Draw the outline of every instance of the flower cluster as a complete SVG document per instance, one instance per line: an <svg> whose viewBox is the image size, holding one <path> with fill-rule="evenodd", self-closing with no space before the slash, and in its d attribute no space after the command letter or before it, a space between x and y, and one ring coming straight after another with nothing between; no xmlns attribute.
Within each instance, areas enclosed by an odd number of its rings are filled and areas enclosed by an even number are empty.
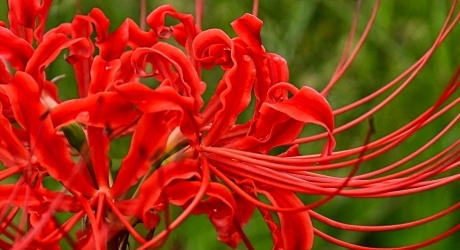
<svg viewBox="0 0 460 250"><path fill-rule="evenodd" d="M356 197L387 197L410 194L438 187L460 179L460 174L451 174L459 165L459 139L428 160L402 169L398 168L425 150L456 125L460 115L456 115L443 131L414 153L383 168L358 175L359 165L397 147L409 137L438 117L458 107L460 99L455 93L460 83L458 70L435 104L407 125L382 138L371 141L372 125L362 147L335 152L335 135L369 118L403 89L417 74L457 22L460 14L454 15L454 4L442 30L432 47L421 59L399 77L371 95L334 111L326 99L327 94L347 69L367 36L378 9L378 1L367 27L354 51L346 53L331 81L321 93L307 86L299 88L290 83L287 63L280 55L269 52L262 46L261 35L262 21L254 15L245 14L230 24L237 36L231 37L220 29L203 30L190 14L179 13L170 5L159 6L146 17L147 31L128 18L113 31L109 32L110 20L97 7L86 15L76 15L71 22L44 31L52 0L9 0L8 25L0 21L0 159L2 166L0 173L0 248L5 249L59 249L64 245L79 249L125 249L133 240L143 249L162 246L169 234L190 215L205 214L216 230L218 239L234 249L241 241L249 250L253 247L243 228L258 209L270 230L274 249L312 249L314 234L346 248L368 249L334 238L314 228L310 218L342 229L358 231L385 231L411 227L429 222L458 209L460 202L437 214L418 221L386 226L361 226L345 224L326 218L313 210L337 196ZM56 79L49 79L45 72L52 62L67 63L74 69L78 99L59 100ZM405 79L399 88L373 109L349 123L335 128L334 117L374 98ZM128 152L119 164L108 157L111 143L119 138L130 138ZM326 142L318 155L301 155L299 146L320 139ZM202 77L204 70L219 68L223 74L218 83L205 83ZM406 248L418 248L445 238L460 228L459 224L436 237ZM302 132L306 124L317 124L325 132L304 138ZM327 175L319 171L351 167L349 174L341 177ZM322 196L318 201L306 204L298 194ZM204 102L203 93L212 84L217 85L209 101ZM248 121L240 122L242 112L252 112ZM174 218L171 207L182 207L182 212ZM164 23L170 17L177 22L170 27ZM146 85L145 78L155 83ZM280 146L286 150L278 155ZM65 53L65 61L58 56Z"/></svg>

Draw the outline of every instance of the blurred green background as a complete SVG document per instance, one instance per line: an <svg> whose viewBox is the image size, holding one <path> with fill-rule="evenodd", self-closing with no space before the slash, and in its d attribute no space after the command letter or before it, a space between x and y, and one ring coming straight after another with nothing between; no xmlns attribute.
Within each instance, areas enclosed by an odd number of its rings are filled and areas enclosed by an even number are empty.
<svg viewBox="0 0 460 250"><path fill-rule="evenodd" d="M281 1L260 1L258 17L264 21L262 33L263 43L267 51L278 53L287 60L290 68L290 82L298 86L306 85L321 91L330 79L340 58L352 22L356 1L350 0L320 1L285 0ZM374 25L365 44L352 65L327 98L334 109L341 107L366 96L388 83L419 59L433 43L447 15L451 2L442 0L421 2L417 0L382 2ZM355 199L340 197L336 198L316 211L330 218L351 224L382 225L412 221L434 214L458 202L460 186L458 182L444 187L414 195L380 199ZM391 132L409 122L433 104L442 92L460 61L460 27L456 27L450 36L438 49L422 71L402 94L374 116L376 131L374 140ZM389 247L416 243L437 235L460 222L460 213L456 211L450 215L416 228L386 233L364 233L339 230L314 222L315 227L330 235L349 242L366 246ZM217 241L215 231L205 216L195 216L189 218L180 228L172 233L164 249L228 249L225 245ZM395 162L422 146L435 135L460 111L458 106L410 138L399 147L372 161L361 164L360 173L377 169ZM252 9L252 1L227 0L223 1L205 1L202 29L219 28L234 36L230 23ZM82 1L82 13L87 13L94 7L100 7L111 21L112 31L127 17L139 22L139 2L127 0L110 1L106 0ZM76 98L72 68L60 57L47 70L48 80L65 73L66 77L58 83L62 99ZM257 210L254 218L244 229L256 249L272 249L271 235ZM53 3L47 25L48 29L72 20L76 10L74 1L62 0ZM337 151L362 145L368 126L364 123L337 135ZM415 165L445 148L460 138L460 130L458 125L427 151L403 166L405 168ZM381 97L336 118L337 127L359 116L384 99ZM194 1L148 1L148 12L162 4L169 3L182 13L194 13ZM359 22L354 42L363 31L372 10L374 1L362 1ZM460 244L459 232L425 249L456 249ZM222 75L218 69L204 73L204 79L209 85L206 100ZM127 151L118 140L112 145L111 156L120 160ZM342 249L316 236L313 249ZM312 143L301 148L304 153L315 153L321 150L321 143ZM6 1L1 1L0 6L0 20L6 20ZM325 172L332 175L345 176L349 169ZM322 131L313 126L306 126L306 135ZM306 202L316 199L311 197L303 197ZM459 97L459 90L453 96ZM246 248L240 244L239 249Z"/></svg>

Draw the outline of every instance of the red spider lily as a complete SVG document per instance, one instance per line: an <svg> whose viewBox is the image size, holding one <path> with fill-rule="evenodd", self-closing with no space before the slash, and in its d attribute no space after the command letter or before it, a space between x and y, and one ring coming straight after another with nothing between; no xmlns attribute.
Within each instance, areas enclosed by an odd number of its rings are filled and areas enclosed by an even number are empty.
<svg viewBox="0 0 460 250"><path fill-rule="evenodd" d="M231 23L237 37L232 38L220 29L200 30L202 1L197 1L197 22L191 15L179 13L169 5L158 7L146 18L147 32L128 18L114 32L109 32L110 20L98 9L94 9L87 15L76 15L72 20L44 33L44 26L52 1L10 1L7 25L0 23L0 98L2 110L0 132L0 160L4 167L0 175L8 184L0 184L1 207L0 246L6 249L59 249L62 242L79 249L127 248L129 236L139 243L141 249L161 246L170 232L192 214L206 214L217 231L218 239L234 248L242 240L247 248L253 248L243 229L257 207L271 232L274 249L312 249L314 234L340 246L357 249L370 249L339 240L313 227L311 218L332 226L354 231L385 231L412 227L429 222L456 210L460 205L456 204L440 213L417 221L387 226L361 226L342 223L322 216L314 210L337 196L354 197L389 197L410 194L432 189L458 180L460 176L454 172L460 163L458 134L451 145L424 162L401 170L400 166L417 156L458 124L459 114L435 137L412 154L388 166L362 174L357 172L360 165L398 147L411 136L440 116L458 107L458 70L437 101L425 112L408 124L384 137L371 141L372 126L362 147L334 152L335 135L367 119L389 102L411 82L456 24L460 16L455 10L455 2L438 37L428 52L404 73L371 95L340 109L332 110L326 99L329 92L348 68L366 39L378 9L378 0L366 28L355 49L349 55L347 45L342 59L330 82L321 93L305 86L300 89L289 83L287 62L280 56L266 51L260 37L262 21L253 15L246 14ZM46 77L45 70L62 51L67 53L66 60L74 69L79 98L62 101L58 99L56 85ZM334 128L334 118L380 95L403 80L399 87L374 108L349 123ZM202 79L202 70L219 66L224 73L210 100L206 104L202 97L207 85ZM129 150L119 166L114 166L108 155L111 141L124 136L131 136ZM321 153L316 155L300 155L299 146L324 137L326 142ZM455 227L431 239L401 249L419 248L447 237L460 228L458 222ZM326 132L308 137L301 136L304 126L311 123L321 126ZM329 176L318 171L346 168L352 169L346 177ZM320 200L307 204L299 198L300 194L324 196ZM170 205L182 207L184 211L172 221ZM246 123L237 123L238 117L246 110L253 112ZM141 82L141 78L153 78L159 85L153 88ZM275 156L272 152L277 146L290 146L283 154ZM166 17L171 17L179 23L171 27L164 26ZM63 223L57 214L63 212L71 214ZM163 222L165 230L154 232ZM271 204L259 201L263 195ZM54 186L48 184L47 178L56 182ZM169 44L171 36L178 45ZM255 0L253 14L258 13ZM355 22L349 40L354 36ZM139 223L147 230L139 230ZM254 95L254 108L250 105Z"/></svg>

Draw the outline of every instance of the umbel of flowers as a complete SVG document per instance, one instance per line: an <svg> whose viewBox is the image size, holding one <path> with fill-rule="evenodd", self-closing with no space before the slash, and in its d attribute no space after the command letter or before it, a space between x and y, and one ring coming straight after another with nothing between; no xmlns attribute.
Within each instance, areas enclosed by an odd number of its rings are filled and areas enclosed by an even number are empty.
<svg viewBox="0 0 460 250"><path fill-rule="evenodd" d="M309 87L298 88L289 83L287 62L281 57L264 49L260 35L263 22L253 15L245 14L231 24L237 36L231 37L220 29L201 30L191 15L177 12L172 6L164 5L151 12L146 19L148 31L141 29L132 19L126 19L114 32L109 32L110 21L99 8L86 15L76 15L71 22L44 31L52 0L9 0L8 24L0 21L0 159L2 166L0 173L0 249L58 249L64 245L79 249L126 249L129 241L135 241L141 249L160 247L174 229L190 215L206 214L216 231L219 240L235 248L241 241L248 249L253 247L243 228L255 213L261 213L270 231L274 249L310 249L313 245L314 234L347 248L369 249L341 241L314 228L311 218L335 227L356 231L385 231L411 227L429 222L458 209L460 202L439 213L418 221L386 226L362 226L346 224L328 219L313 210L337 196L360 197L387 197L414 193L435 188L460 179L460 174L443 175L459 166L459 139L428 160L400 171L393 171L430 146L458 123L459 114L434 138L414 153L386 167L360 175L356 174L360 164L395 148L421 128L449 110L458 109L458 71L435 104L409 124L378 140L370 141L371 129L362 147L334 152L335 142L333 135L367 119L400 92L415 76L458 21L459 15L454 13L455 3L434 45L423 57L399 77L370 96L337 110L332 110L325 97L348 67L367 36L378 7L377 3L368 25L355 50L347 58L346 53L329 85L320 93ZM67 63L73 67L79 98L60 101L55 83L44 71L52 62ZM347 111L379 95L396 84L401 86L376 107L348 124L334 128L334 116ZM111 141L131 135L128 152L118 167L108 156ZM322 153L317 155L300 155L299 145L326 137ZM206 83L202 79L203 70L220 67L224 74L218 83ZM449 236L460 228L458 223L454 228L418 244L405 247L411 249L430 244ZM315 124L324 128L324 133L308 137L300 137L305 124ZM317 171L351 167L347 177L328 176ZM305 205L298 194L324 196L319 201ZM217 85L210 101L204 102L202 95L209 84ZM248 122L238 123L237 118L246 110L252 112ZM283 154L275 155L269 153L277 146L289 146ZM170 211L172 206L183 207L182 212L175 218ZM154 87L144 84L142 78L154 79L158 84ZM165 26L166 16L178 20L174 26ZM70 214L63 222L57 219L63 213ZM55 181L54 185L47 185L49 178ZM66 54L65 61L59 55L62 51Z"/></svg>

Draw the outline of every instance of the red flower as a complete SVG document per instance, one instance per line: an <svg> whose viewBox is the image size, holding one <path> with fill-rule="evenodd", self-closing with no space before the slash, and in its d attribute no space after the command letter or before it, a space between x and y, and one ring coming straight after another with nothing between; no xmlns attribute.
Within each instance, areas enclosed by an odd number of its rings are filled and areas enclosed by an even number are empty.
<svg viewBox="0 0 460 250"><path fill-rule="evenodd" d="M0 24L0 108L0 160L5 168L0 172L1 180L14 180L13 184L0 184L1 247L7 249L58 249L65 240L71 248L86 249L126 248L129 237L141 244L140 249L161 246L170 232L192 214L206 214L216 230L218 239L234 248L242 240L247 248L254 248L243 229L257 207L272 234L274 249L311 249L315 234L343 247L367 249L333 238L313 227L311 218L330 225L356 231L382 231L409 227L429 222L458 208L458 204L436 215L416 222L390 226L356 226L330 220L313 210L337 196L360 197L387 197L415 193L458 180L458 174L435 178L441 174L458 166L458 140L438 155L422 163L395 173L390 172L429 146L456 123L458 116L435 138L415 153L389 166L363 174L356 174L360 164L389 151L437 117L458 104L458 99L452 100L459 83L458 72L435 104L411 123L382 138L371 142L372 126L363 146L336 152L334 135L368 118L402 89L419 71L450 30L444 28L430 51L400 78L412 74L406 82L376 108L345 125L334 128L334 117L369 100L397 83L399 78L366 98L334 111L326 99L327 94L350 64L356 53L344 57L328 86L320 93L309 87L298 88L289 83L287 63L281 56L265 51L260 34L263 22L249 13L231 23L237 37L232 38L220 29L201 30L191 15L179 13L169 5L158 7L145 19L150 31L143 31L129 18L113 32L109 32L110 20L98 9L94 9L87 15L76 15L70 23L65 23L44 33L44 27L51 1L9 1L9 27ZM74 69L79 98L61 101L57 97L57 87L47 77L45 70L63 50L67 52L66 60ZM205 102L203 97L207 84L202 79L203 69L210 69L220 65L223 75L209 101ZM114 139L131 136L129 150L119 165L108 156ZM300 155L299 145L325 137L325 145L319 155ZM318 124L326 132L310 137L301 137L306 124ZM316 172L352 166L348 177L336 177ZM440 236L407 248L421 247L446 237L458 229L458 225ZM306 205L299 194L324 196L320 200ZM355 51L359 50L375 17L378 2L367 28ZM170 205L182 207L184 212L172 220ZM151 78L158 84L154 87L144 84L141 78ZM170 27L164 25L168 16L180 22ZM286 151L275 157L274 153L279 146L289 146ZM244 112L252 112L247 122L238 122ZM62 223L60 212L66 212L71 215ZM141 224L148 232L138 231L137 224ZM164 231L154 232L164 222ZM272 204L266 204L259 199L263 196ZM167 42L172 37L179 46Z"/></svg>

